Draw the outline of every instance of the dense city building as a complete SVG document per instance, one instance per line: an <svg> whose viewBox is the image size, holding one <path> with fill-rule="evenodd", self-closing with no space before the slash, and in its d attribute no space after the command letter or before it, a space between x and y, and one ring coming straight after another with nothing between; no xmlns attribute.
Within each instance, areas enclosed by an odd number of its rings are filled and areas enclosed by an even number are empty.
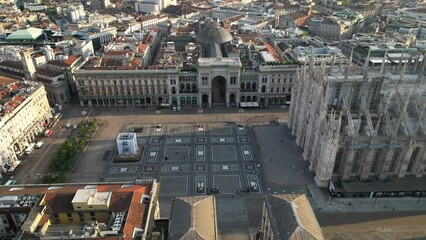
<svg viewBox="0 0 426 240"><path fill-rule="evenodd" d="M317 17L311 18L308 26L310 33L314 36L319 36L331 41L339 41L339 40L351 38L352 35L360 30L364 25L364 17L360 14L356 12L351 12L346 11L342 12L334 12L331 16Z"/></svg>

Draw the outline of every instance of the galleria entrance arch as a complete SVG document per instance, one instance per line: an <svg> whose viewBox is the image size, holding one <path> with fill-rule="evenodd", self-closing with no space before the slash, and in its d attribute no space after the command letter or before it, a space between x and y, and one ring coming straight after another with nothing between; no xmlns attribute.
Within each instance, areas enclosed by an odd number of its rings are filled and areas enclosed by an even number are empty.
<svg viewBox="0 0 426 240"><path fill-rule="evenodd" d="M211 92L212 96L212 104L220 105L224 104L222 105L226 104L226 80L224 77L220 76L217 76L212 79L212 88Z"/></svg>

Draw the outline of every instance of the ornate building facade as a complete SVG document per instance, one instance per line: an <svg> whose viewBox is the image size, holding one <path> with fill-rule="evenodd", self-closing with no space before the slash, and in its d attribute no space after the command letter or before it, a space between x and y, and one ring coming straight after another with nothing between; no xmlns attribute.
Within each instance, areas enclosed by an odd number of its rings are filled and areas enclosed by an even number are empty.
<svg viewBox="0 0 426 240"><path fill-rule="evenodd" d="M208 21L203 29L199 31L195 39L197 44L191 42L186 45L184 51L169 55L163 52L176 52L174 48L174 42L168 42L154 62L148 69L137 66L121 65L112 65L104 66L105 59L95 58L87 63L79 69L73 71L73 81L76 86L81 106L117 107L126 106L158 106L162 104L170 104L176 106L203 107L222 106L230 107L249 106L255 107L259 106L264 107L275 104L284 104L292 99L290 94L297 67L296 63L283 63L271 46L264 41L257 45L246 46L242 44L236 45L232 44L233 38L229 32L214 21ZM171 59L175 59L168 65L158 65L158 62L167 62ZM264 49L256 52L256 49Z"/></svg>
<svg viewBox="0 0 426 240"><path fill-rule="evenodd" d="M231 58L218 59L214 58L200 58L197 72L186 72L175 69L169 70L74 70L73 75L80 101L81 106L108 107L137 106L143 106L147 107L158 106L163 103L179 106L200 107L225 106L230 107L238 107L240 103L255 103L263 107L288 103L291 99L291 90L296 74L296 65L270 66L261 66L258 71L251 71L241 70L241 64L239 59Z"/></svg>
<svg viewBox="0 0 426 240"><path fill-rule="evenodd" d="M305 160L310 162L310 170L316 173L315 180L318 186L327 187L331 179L348 180L370 180L374 179L383 180L394 177L402 178L408 176L421 177L426 175L426 83L424 75L425 61L421 62L419 56L404 64L400 63L392 66L387 65L388 60L384 59L380 66L351 66L352 57L347 66L326 65L316 66L313 57L309 66L302 66L297 74L297 79L293 88L289 117L289 125L298 145L303 148L303 156Z"/></svg>

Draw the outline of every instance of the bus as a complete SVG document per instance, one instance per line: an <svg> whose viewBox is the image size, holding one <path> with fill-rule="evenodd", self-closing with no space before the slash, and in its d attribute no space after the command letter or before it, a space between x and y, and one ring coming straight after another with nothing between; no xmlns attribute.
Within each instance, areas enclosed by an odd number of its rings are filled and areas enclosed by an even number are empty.
<svg viewBox="0 0 426 240"><path fill-rule="evenodd" d="M11 186L16 184L16 180L9 180L3 185L7 186Z"/></svg>

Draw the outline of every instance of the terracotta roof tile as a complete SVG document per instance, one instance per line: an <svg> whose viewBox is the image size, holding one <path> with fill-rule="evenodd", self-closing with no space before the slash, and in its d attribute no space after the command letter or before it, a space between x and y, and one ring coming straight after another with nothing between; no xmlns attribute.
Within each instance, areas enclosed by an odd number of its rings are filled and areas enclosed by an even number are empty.
<svg viewBox="0 0 426 240"><path fill-rule="evenodd" d="M132 239L133 235L134 228L141 228L145 227L143 226L146 208L145 209L145 204L141 203L142 198L143 194L147 194L151 191L149 187L138 186L141 188L138 190L134 191L130 206L129 212L127 216L126 221L123 232L124 234L125 239Z"/></svg>
<svg viewBox="0 0 426 240"><path fill-rule="evenodd" d="M145 52L148 46L147 44L142 44L144 43L138 45L138 52L143 53Z"/></svg>
<svg viewBox="0 0 426 240"><path fill-rule="evenodd" d="M66 64L70 66L71 65L77 60L81 57L78 55L72 55L68 57L64 62Z"/></svg>
<svg viewBox="0 0 426 240"><path fill-rule="evenodd" d="M3 66L16 69L22 70L24 69L23 65L20 61L16 61L7 60L0 62L0 66Z"/></svg>

